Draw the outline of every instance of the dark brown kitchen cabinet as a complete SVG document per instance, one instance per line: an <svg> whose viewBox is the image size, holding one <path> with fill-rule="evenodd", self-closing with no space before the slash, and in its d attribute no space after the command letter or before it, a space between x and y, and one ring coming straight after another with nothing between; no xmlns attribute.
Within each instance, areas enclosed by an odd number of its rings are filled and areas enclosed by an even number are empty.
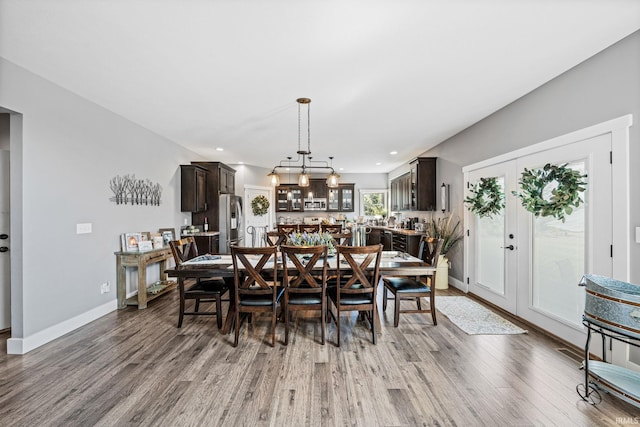
<svg viewBox="0 0 640 427"><path fill-rule="evenodd" d="M193 161L190 166L197 166L206 170L206 209L202 211L192 211L192 225L202 225L206 217L209 224L209 231L218 231L219 223L219 202L220 194L234 194L235 190L235 170L224 164L219 162L213 162Z"/></svg>
<svg viewBox="0 0 640 427"><path fill-rule="evenodd" d="M235 194L235 170L228 167L226 165L220 164L220 173L219 190L221 194Z"/></svg>
<svg viewBox="0 0 640 427"><path fill-rule="evenodd" d="M391 189L391 211L397 211L410 210L411 200L410 201L411 177L411 173L407 173L392 180L390 185Z"/></svg>
<svg viewBox="0 0 640 427"><path fill-rule="evenodd" d="M392 250L397 251L405 252L415 257L418 257L419 247L420 235L408 235L400 233L393 232L392 237Z"/></svg>
<svg viewBox="0 0 640 427"><path fill-rule="evenodd" d="M203 212L207 210L207 200L206 196L207 182L207 169L194 165L181 165L181 211L186 212Z"/></svg>
<svg viewBox="0 0 640 427"><path fill-rule="evenodd" d="M410 163L411 167L410 198L411 201L410 210L425 211L436 211L436 157L429 157L427 158L417 158Z"/></svg>
<svg viewBox="0 0 640 427"><path fill-rule="evenodd" d="M354 202L355 184L339 184L338 188L328 188L327 207L327 212L354 212Z"/></svg>
<svg viewBox="0 0 640 427"><path fill-rule="evenodd" d="M326 179L310 179L310 183L309 187L302 189L304 193L304 199L310 199L312 198L317 199L327 199L327 194L328 188L326 184Z"/></svg>
<svg viewBox="0 0 640 427"><path fill-rule="evenodd" d="M303 201L303 190L301 187L294 185L281 185L276 187L276 212L304 212Z"/></svg>
<svg viewBox="0 0 640 427"><path fill-rule="evenodd" d="M219 234L215 233L202 233L202 234L193 235L199 254L219 254Z"/></svg>
<svg viewBox="0 0 640 427"><path fill-rule="evenodd" d="M410 172L394 179L390 182L391 198L391 211L436 211L436 157L429 158L416 158L410 164Z"/></svg>

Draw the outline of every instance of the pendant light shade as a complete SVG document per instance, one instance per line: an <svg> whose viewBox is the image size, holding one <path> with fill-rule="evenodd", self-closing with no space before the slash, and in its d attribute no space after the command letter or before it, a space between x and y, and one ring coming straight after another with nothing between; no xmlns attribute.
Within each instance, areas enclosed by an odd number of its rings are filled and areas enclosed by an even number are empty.
<svg viewBox="0 0 640 427"><path fill-rule="evenodd" d="M310 185L310 181L309 174L308 175L304 169L300 175L299 173L298 180L298 186L301 187L307 187Z"/></svg>
<svg viewBox="0 0 640 427"><path fill-rule="evenodd" d="M278 174L277 174L274 169L270 174L266 175L269 177L271 185L276 186L280 185L280 179Z"/></svg>

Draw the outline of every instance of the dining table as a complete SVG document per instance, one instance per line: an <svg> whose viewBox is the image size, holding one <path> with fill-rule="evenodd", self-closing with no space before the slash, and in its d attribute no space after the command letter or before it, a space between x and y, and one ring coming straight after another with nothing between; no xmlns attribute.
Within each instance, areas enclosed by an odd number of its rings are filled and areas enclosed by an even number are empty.
<svg viewBox="0 0 640 427"><path fill-rule="evenodd" d="M179 289L182 293L185 288L185 280L192 279L218 277L233 279L234 273L232 254L221 254L195 258L196 259L185 261L179 266L166 270L166 275L177 279ZM414 277L433 276L437 272L435 267L407 253L398 251L382 251L379 270L381 276L409 276ZM226 334L230 333L233 327L235 305L233 289L230 289L229 307L221 333ZM328 275L335 275L338 268L337 257L333 255L327 258ZM282 267L282 258L278 251L276 264L279 271ZM343 259L341 265L341 273L349 267ZM363 258L366 255L353 255L354 259ZM290 261L286 267L295 268ZM256 264L261 257L254 256ZM232 280L227 280L228 285L233 286ZM322 264L316 264L316 268L321 269Z"/></svg>

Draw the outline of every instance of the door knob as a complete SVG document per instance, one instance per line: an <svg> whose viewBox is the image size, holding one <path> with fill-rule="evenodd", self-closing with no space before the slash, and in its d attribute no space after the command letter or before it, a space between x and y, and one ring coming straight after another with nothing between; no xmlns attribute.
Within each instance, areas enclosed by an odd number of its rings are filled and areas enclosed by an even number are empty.
<svg viewBox="0 0 640 427"><path fill-rule="evenodd" d="M5 246L1 246L3 247L0 247L0 252L6 252L10 249L9 248Z"/></svg>
<svg viewBox="0 0 640 427"><path fill-rule="evenodd" d="M3 233L4 234L0 234L0 240L8 239L9 236L8 235Z"/></svg>
<svg viewBox="0 0 640 427"><path fill-rule="evenodd" d="M513 250L515 249L514 245L508 245L510 246L502 247L502 248L506 249Z"/></svg>

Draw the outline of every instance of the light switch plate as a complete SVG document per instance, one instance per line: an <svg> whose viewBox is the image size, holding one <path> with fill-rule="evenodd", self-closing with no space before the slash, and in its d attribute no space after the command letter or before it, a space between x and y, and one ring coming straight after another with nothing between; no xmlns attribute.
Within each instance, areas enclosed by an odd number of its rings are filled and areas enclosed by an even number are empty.
<svg viewBox="0 0 640 427"><path fill-rule="evenodd" d="M92 223L80 223L78 224L77 225L77 234L84 234L91 233L92 231Z"/></svg>
<svg viewBox="0 0 640 427"><path fill-rule="evenodd" d="M640 227L636 227L635 230L635 239L636 243L640 243Z"/></svg>

